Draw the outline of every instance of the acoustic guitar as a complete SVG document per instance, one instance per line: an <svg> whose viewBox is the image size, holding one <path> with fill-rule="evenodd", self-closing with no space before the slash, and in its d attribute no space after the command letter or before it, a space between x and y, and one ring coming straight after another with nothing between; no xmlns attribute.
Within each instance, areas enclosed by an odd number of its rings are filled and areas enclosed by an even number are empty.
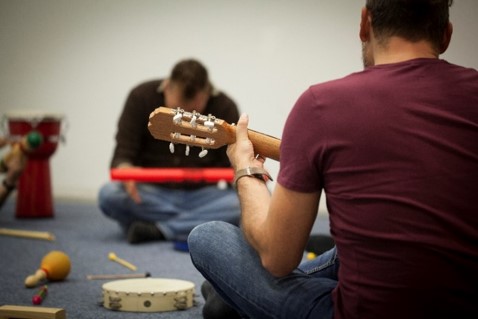
<svg viewBox="0 0 478 319"><path fill-rule="evenodd" d="M174 152L174 144L185 144L188 146L186 151L188 155L188 147L191 146L201 147L203 149L198 156L202 157L207 154L207 149L216 149L226 145L233 144L236 140L236 128L234 124L230 124L210 114L206 116L195 112L186 112L180 108L174 109L166 107L159 107L150 114L148 128L153 137L160 140L171 142L169 151ZM248 136L253 145L255 153L274 160L279 161L279 155L280 139L255 131L248 129Z"/></svg>

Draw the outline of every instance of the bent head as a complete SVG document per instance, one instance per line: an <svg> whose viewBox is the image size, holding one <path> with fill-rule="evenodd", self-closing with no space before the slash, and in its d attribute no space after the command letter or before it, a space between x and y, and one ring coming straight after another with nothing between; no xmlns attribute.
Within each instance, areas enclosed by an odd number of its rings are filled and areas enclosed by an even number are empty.
<svg viewBox="0 0 478 319"><path fill-rule="evenodd" d="M195 60L183 60L176 64L173 69L169 78L165 81L164 86L165 102L167 107L175 108L179 107L190 112L194 110L198 111L199 113L203 112L206 106L212 90L212 86L209 81L207 70L201 63Z"/></svg>

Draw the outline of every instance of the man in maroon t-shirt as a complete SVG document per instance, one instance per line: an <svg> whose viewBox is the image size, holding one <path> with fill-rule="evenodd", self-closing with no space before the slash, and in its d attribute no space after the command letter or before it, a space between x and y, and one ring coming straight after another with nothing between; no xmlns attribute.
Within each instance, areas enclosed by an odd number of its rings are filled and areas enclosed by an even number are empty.
<svg viewBox="0 0 478 319"><path fill-rule="evenodd" d="M253 318L332 318L340 319L449 318L478 318L478 157L478 72L440 60L438 56L447 49L453 31L449 19L450 0L368 0L362 12L360 31L365 69L341 79L312 86L301 95L288 117L283 133L280 154L280 169L275 188L271 196L263 180L249 177L245 168L256 177L266 173L263 160L256 158L247 134L248 116L242 116L237 124L236 143L228 147L228 155L236 171L236 180L242 213L241 229L221 223L212 223L199 226L190 234L189 245L193 262L208 280L205 311L211 319L214 314L209 309L225 310L215 292L242 316ZM315 260L299 265L307 239L315 219L322 189L326 195L331 231L337 246Z"/></svg>

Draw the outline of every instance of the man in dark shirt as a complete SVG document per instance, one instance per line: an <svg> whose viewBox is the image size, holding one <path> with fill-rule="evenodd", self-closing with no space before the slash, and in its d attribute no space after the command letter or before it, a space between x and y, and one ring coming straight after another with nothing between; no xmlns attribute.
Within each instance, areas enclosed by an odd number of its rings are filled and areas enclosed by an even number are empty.
<svg viewBox="0 0 478 319"><path fill-rule="evenodd" d="M130 168L134 167L149 168L219 168L230 167L225 147L215 150L209 150L206 156L199 158L200 148L192 147L189 151L189 155L185 156L187 146L178 144L174 145L174 154L170 150L170 142L156 140L148 130L149 115L158 107L163 106L174 108L179 107L189 112L196 111L202 114L211 114L230 123L236 123L239 116L238 108L232 99L215 89L210 82L206 68L197 60L184 60L177 63L167 79L156 80L143 83L131 90L119 120L116 138L116 145L111 163L111 168ZM218 187L218 183L138 183L133 180L123 182L110 182L103 186L99 193L99 206L105 215L119 222L127 235L127 240L131 243L162 239L173 240L185 240L193 227L206 221L217 220L237 224L239 219L239 205L236 192L230 187Z"/></svg>
<svg viewBox="0 0 478 319"><path fill-rule="evenodd" d="M236 184L241 204L241 228L219 222L206 223L195 228L188 237L191 259L211 285L206 291L212 297L211 286L231 306L245 318L302 318L369 319L478 318L478 214L476 197L478 189L478 71L439 59L450 43L452 28L449 18L450 0L367 0L361 16L360 32L365 69L340 79L311 86L298 99L285 124L280 151L280 169L272 195L260 177L264 162L256 158L247 134L248 117L243 115L237 123L236 143L229 146L228 155L239 179ZM300 264L308 236L315 220L322 189L325 193L331 228L336 247L311 261ZM258 174L243 174L246 168Z"/></svg>

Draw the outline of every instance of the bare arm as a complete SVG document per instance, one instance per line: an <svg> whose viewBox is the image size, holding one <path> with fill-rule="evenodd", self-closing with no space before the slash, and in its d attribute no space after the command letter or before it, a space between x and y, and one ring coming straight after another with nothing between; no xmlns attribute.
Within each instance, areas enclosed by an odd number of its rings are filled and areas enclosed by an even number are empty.
<svg viewBox="0 0 478 319"><path fill-rule="evenodd" d="M271 196L264 182L258 179L245 177L239 180L237 184L242 213L242 228L246 238L260 256L263 265L273 276L281 276L289 274L298 265L301 260L304 248L316 217L320 197L320 193L300 193L289 190L278 184ZM248 167L263 167L263 160L255 159L252 145L247 137L247 128L248 120L246 116L242 116L237 125L236 135L236 143L228 147L228 154L232 164L236 171Z"/></svg>

